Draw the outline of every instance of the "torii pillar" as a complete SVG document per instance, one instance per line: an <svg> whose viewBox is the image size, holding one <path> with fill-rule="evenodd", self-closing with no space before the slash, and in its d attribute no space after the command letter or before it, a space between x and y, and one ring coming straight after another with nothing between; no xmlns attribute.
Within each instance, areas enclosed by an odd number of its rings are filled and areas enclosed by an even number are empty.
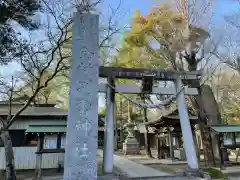
<svg viewBox="0 0 240 180"><path fill-rule="evenodd" d="M179 76L175 81L176 91L181 93L177 94L176 100L177 102L180 120L181 128L184 140L184 147L186 155L187 161L189 168L194 169L192 170L197 170L199 169L197 156L194 142L193 137L192 131L189 119L188 113L188 109L186 103L185 97L184 90L182 90L183 85L182 80Z"/></svg>
<svg viewBox="0 0 240 180"><path fill-rule="evenodd" d="M107 79L109 85L111 85L107 87L106 100L106 110L105 125L104 142L103 161L103 172L106 173L110 174L113 173L113 165L114 145L114 132L115 126L114 128L114 124L115 100L115 93L113 88L115 84L114 79L114 78L110 76Z"/></svg>

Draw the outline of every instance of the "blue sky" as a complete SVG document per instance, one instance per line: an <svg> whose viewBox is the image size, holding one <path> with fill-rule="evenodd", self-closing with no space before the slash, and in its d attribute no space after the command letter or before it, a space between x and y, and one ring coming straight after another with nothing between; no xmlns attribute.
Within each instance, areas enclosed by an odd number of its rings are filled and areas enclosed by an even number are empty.
<svg viewBox="0 0 240 180"><path fill-rule="evenodd" d="M213 19L214 23L219 23L219 21L222 22L222 21L221 17L225 15L229 14L233 12L240 12L240 0L239 2L236 0L216 0L216 2L215 15Z"/></svg>
<svg viewBox="0 0 240 180"><path fill-rule="evenodd" d="M119 16L117 19L119 25L125 25L130 23L132 15L133 15L135 10L138 9L144 14L146 14L152 6L153 6L157 3L164 3L172 1L170 0L121 0L121 4ZM224 22L222 18L225 15L227 15L233 12L240 12L240 3L236 0L215 0L216 4L215 8L214 9L214 15L212 19L212 23L215 24L220 24ZM119 4L120 0L104 0L104 2L101 6L101 12L107 16L108 13L109 15L109 11L108 11L110 6L114 8L115 7ZM8 74L12 74L12 71L17 68L16 67L15 65L10 65L3 68L0 68L0 73L3 74L7 75ZM197 0L200 1L202 0Z"/></svg>
<svg viewBox="0 0 240 180"><path fill-rule="evenodd" d="M120 26L121 25L126 25L130 23L132 15L133 15L135 10L138 9L145 15L154 4L157 4L153 2L165 3L170 1L172 0L121 0L121 4L120 11L121 11L117 19ZM224 23L222 17L225 15L231 14L233 12L240 12L240 3L235 0L215 0L216 4L216 5L214 9L214 15L212 19L212 23L215 24L220 24ZM118 0L105 0L103 5L99 8L101 8L102 15L103 14L107 16L109 11L109 6L110 4L113 8L118 5L120 1ZM9 64L11 65L1 68L0 69L0 73L5 75L9 75L13 73L13 72L17 67L16 65L12 64L13 65ZM101 106L104 104L100 102ZM202 0L197 0L200 1Z"/></svg>
<svg viewBox="0 0 240 180"><path fill-rule="evenodd" d="M121 17L120 21L121 21L122 24L126 24L130 22L130 19L136 9L140 9L140 11L144 14L146 14L152 6L157 5L155 4L162 3L171 2L172 0L125 0L121 0L121 10L125 12L125 16ZM240 3L236 0L214 0L215 2L214 15L213 19L214 23L221 23L222 21L222 16L235 11L240 11ZM110 5L114 7L116 7L120 1L118 0L105 0L103 6L102 10L107 12L108 6ZM208 1L206 0L196 0L199 1Z"/></svg>
<svg viewBox="0 0 240 180"><path fill-rule="evenodd" d="M132 17L136 9L140 9L140 11L144 14L146 14L152 6L156 5L156 3L155 4L153 0L122 0L121 8L124 13L125 11L125 15L121 17L120 21L121 25L125 25L130 23ZM235 0L215 0L215 6L213 10L212 24L219 25L224 23L223 16L225 16L234 12L240 12L240 3ZM107 8L109 4L114 7L118 6L119 1L117 0L105 0L104 7L104 11L108 13ZM104 98L100 97L99 104L102 108L104 105ZM170 1L172 0L157 0L155 2L161 2L165 3ZM202 0L197 0L200 1Z"/></svg>

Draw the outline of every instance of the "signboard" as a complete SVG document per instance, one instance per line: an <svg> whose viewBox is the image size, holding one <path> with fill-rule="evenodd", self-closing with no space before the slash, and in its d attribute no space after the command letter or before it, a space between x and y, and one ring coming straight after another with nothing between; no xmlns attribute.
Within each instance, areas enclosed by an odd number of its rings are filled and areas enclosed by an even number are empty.
<svg viewBox="0 0 240 180"><path fill-rule="evenodd" d="M224 139L224 145L233 145L232 139Z"/></svg>
<svg viewBox="0 0 240 180"><path fill-rule="evenodd" d="M235 133L235 138L236 144L240 144L240 133L238 132Z"/></svg>
<svg viewBox="0 0 240 180"><path fill-rule="evenodd" d="M65 148L66 142L66 135L62 135L61 138L61 148Z"/></svg>
<svg viewBox="0 0 240 180"><path fill-rule="evenodd" d="M44 143L43 148L46 149L56 149L57 147L57 135L48 135L44 136Z"/></svg>

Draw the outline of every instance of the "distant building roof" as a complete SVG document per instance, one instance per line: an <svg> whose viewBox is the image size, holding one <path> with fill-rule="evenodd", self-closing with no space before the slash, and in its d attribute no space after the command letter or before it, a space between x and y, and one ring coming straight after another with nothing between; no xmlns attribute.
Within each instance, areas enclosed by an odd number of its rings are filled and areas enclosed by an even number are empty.
<svg viewBox="0 0 240 180"><path fill-rule="evenodd" d="M145 125L143 124L139 124L136 126L136 130L139 130L140 133L145 133L146 132ZM153 134L155 133L153 128L151 127L147 127L148 129L148 133Z"/></svg>
<svg viewBox="0 0 240 180"><path fill-rule="evenodd" d="M37 105L30 105L19 115L22 116L67 116L68 112L65 110L59 108L53 107L56 105L50 104L39 104ZM13 116L14 115L21 109L24 104L18 103L13 103L11 108L11 112ZM0 103L0 115L5 116L3 115L8 115L9 111L9 109L8 104L6 104Z"/></svg>
<svg viewBox="0 0 240 180"><path fill-rule="evenodd" d="M43 125L29 125L25 132L28 133L50 133L48 132L55 133L59 132L66 133L67 131L67 126L65 125L45 125L41 124Z"/></svg>
<svg viewBox="0 0 240 180"><path fill-rule="evenodd" d="M26 103L29 98L29 96L25 94L25 95L17 97L12 99L12 104L22 104ZM4 101L0 101L0 105L8 105L9 101L10 100L2 100Z"/></svg>
<svg viewBox="0 0 240 180"><path fill-rule="evenodd" d="M174 106L174 108L168 111L166 111L160 116L154 120L148 121L150 122L144 123L148 126L153 126L160 125L160 124L164 126L165 125L169 125L173 124L171 123L176 124L176 122L180 123L180 119L178 111L178 110L177 106L176 109ZM198 116L195 115L195 114L189 106L188 108L189 120L192 122L196 122L198 120Z"/></svg>
<svg viewBox="0 0 240 180"><path fill-rule="evenodd" d="M233 132L240 132L240 125L228 125L224 124L226 125L222 124L224 125L212 125L211 128L215 131L219 133L224 132L222 133Z"/></svg>

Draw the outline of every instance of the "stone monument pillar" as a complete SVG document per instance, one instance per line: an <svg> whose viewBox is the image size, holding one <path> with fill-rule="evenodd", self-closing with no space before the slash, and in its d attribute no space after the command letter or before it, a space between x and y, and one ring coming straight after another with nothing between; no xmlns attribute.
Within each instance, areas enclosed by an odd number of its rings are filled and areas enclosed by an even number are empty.
<svg viewBox="0 0 240 180"><path fill-rule="evenodd" d="M127 124L125 125L126 129L127 127L128 135L124 143L123 144L123 151L125 155L131 155L140 154L140 150L139 143L136 138L135 138L133 134L134 132L134 130L135 124L130 121L132 120L129 120Z"/></svg>
<svg viewBox="0 0 240 180"><path fill-rule="evenodd" d="M73 22L72 58L70 74L70 90L69 105L67 127L66 148L64 166L64 180L97 180L97 165L98 133L98 90L99 68L99 40L98 36L99 32L99 19L97 15L93 15L89 13L84 13L76 12Z"/></svg>

